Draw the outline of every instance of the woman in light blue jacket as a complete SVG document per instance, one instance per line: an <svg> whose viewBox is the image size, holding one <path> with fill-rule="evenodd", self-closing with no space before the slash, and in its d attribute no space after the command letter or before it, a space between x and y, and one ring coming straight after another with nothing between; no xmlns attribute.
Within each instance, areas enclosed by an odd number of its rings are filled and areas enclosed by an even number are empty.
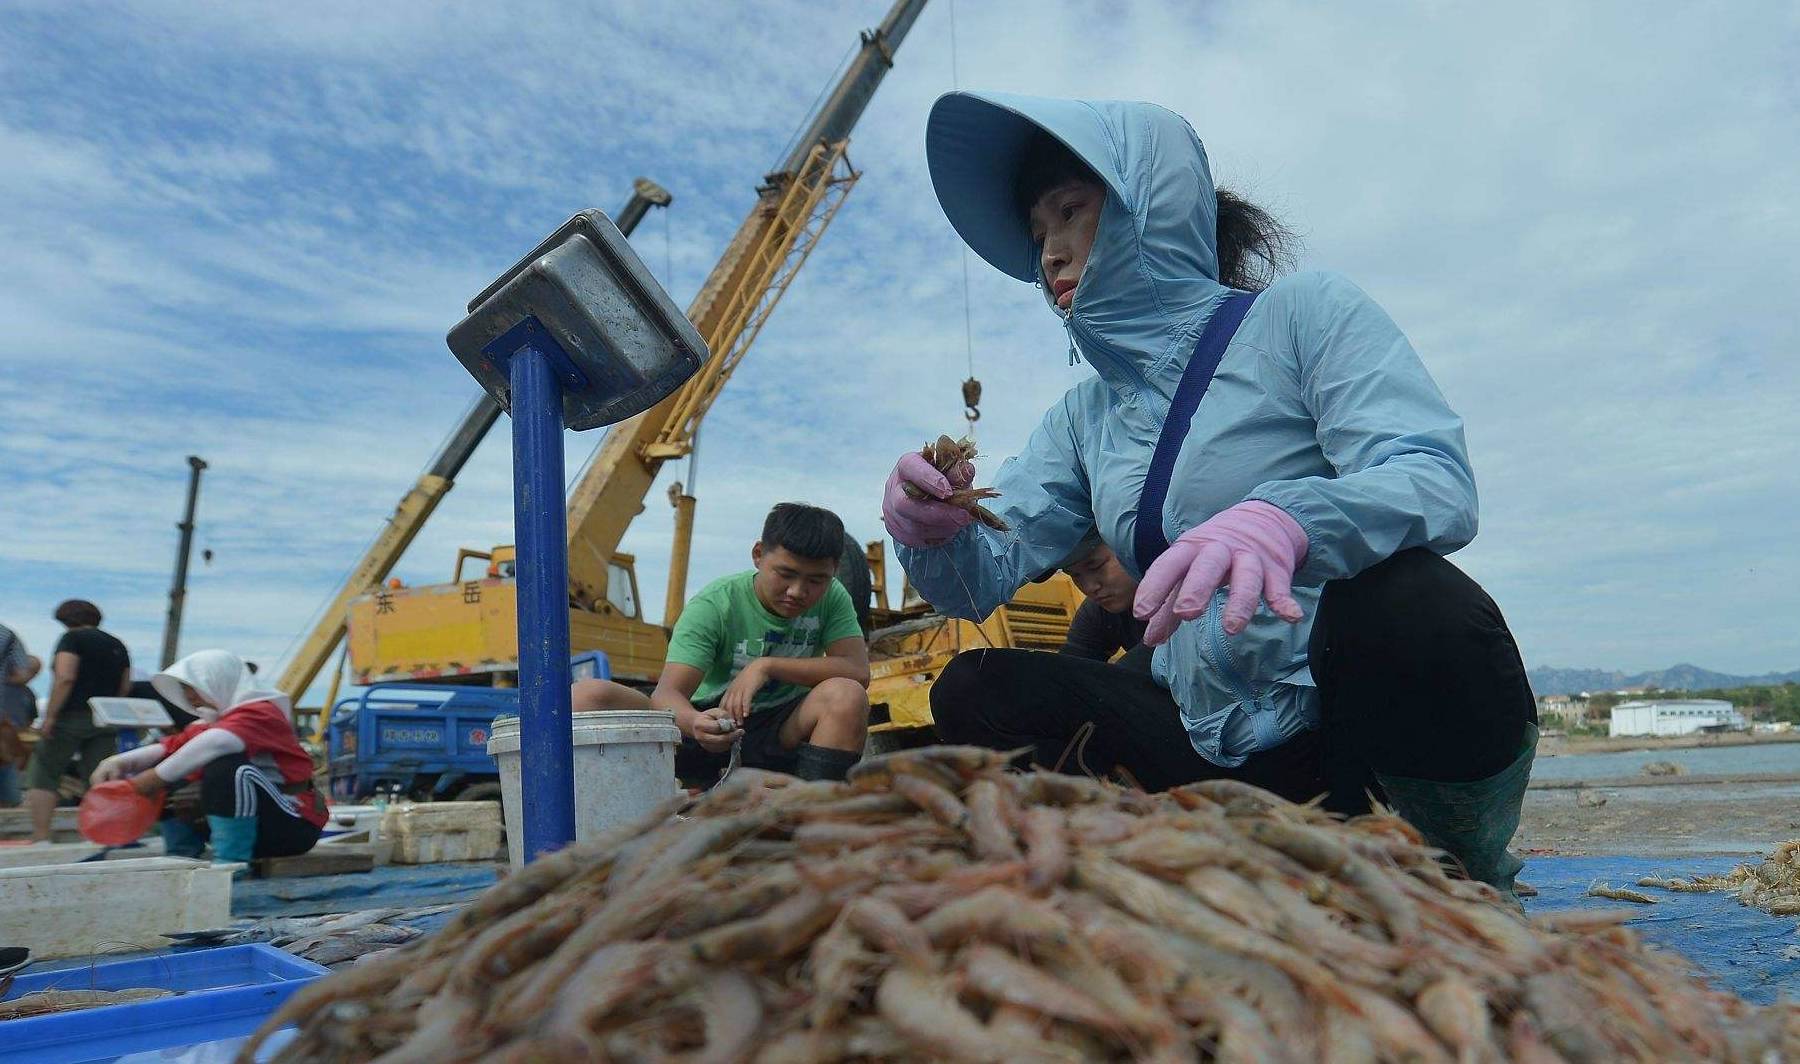
<svg viewBox="0 0 1800 1064"><path fill-rule="evenodd" d="M1091 366L995 477L1003 534L938 499L969 481L969 468L944 478L915 454L902 458L888 484L883 513L913 585L943 613L979 619L1099 537L1143 580L1136 604L1155 650L1151 677L1063 656L987 650L962 654L933 685L933 716L946 741L1035 748L1038 763L1051 765L1074 747L1084 765L1159 789L1203 778L1239 777L1301 801L1325 793L1329 807L1352 813L1380 795L1476 877L1509 891L1519 863L1508 853L1535 744L1535 707L1515 645L1492 599L1443 557L1474 538L1478 503L1459 420L1400 331L1378 306L1345 278L1317 272L1262 283L1252 268L1271 240L1266 214L1214 189L1203 146L1183 118L1156 105L953 92L935 104L926 136L931 173L942 208L965 241L995 268L1040 287L1069 330L1069 358Z"/></svg>

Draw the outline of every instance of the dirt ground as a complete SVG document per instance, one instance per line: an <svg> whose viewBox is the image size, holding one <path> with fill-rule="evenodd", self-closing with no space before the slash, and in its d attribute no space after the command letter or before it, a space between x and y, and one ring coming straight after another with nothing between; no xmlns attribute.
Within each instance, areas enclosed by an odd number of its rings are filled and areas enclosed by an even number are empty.
<svg viewBox="0 0 1800 1064"><path fill-rule="evenodd" d="M1725 853L1764 853L1780 842L1800 837L1800 776L1753 775L1706 775L1585 781L1539 780L1528 790L1515 849L1564 854L1634 854L1650 856ZM1680 763L1679 750L1800 742L1800 732L1772 734L1739 733L1671 738L1589 738L1545 737L1538 747L1539 758L1639 750L1669 751L1671 759Z"/></svg>
<svg viewBox="0 0 1800 1064"><path fill-rule="evenodd" d="M1568 854L1637 854L1649 856L1715 853L1765 853L1782 841L1800 837L1800 783L1721 779L1685 781L1655 786L1608 786L1603 782L1581 788L1535 788L1528 790L1515 850Z"/></svg>

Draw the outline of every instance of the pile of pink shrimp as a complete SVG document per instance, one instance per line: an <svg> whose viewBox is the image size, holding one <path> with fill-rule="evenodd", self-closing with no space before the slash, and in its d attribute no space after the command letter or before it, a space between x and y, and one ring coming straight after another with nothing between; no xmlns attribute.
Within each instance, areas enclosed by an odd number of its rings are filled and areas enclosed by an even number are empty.
<svg viewBox="0 0 1800 1064"><path fill-rule="evenodd" d="M1344 821L1241 784L1209 781L1154 796L1075 776L1005 771L1006 756L972 748L936 747L865 760L846 783L809 782L743 769L701 799L677 801L639 824L542 859L502 881L435 934L303 989L258 1034L297 1025L281 1060L386 1062L631 1060L736 1061L1412 1061L1423 1062L1800 1059L1800 1013L1788 1006L1757 1007L1707 986L1677 957L1645 948L1618 913L1577 912L1524 920L1487 887L1454 876L1406 823L1384 813Z"/></svg>

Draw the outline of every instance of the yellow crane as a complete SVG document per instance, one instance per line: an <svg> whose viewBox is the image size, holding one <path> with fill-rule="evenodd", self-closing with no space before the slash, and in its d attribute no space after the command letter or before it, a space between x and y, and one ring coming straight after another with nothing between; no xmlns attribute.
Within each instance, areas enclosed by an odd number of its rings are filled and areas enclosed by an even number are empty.
<svg viewBox="0 0 1800 1064"><path fill-rule="evenodd" d="M896 0L878 28L863 32L860 49L779 167L765 177L755 203L687 311L713 355L693 379L657 407L610 429L567 501L572 648L606 651L616 678L643 683L655 679L666 652L667 631L641 617L634 560L617 549L664 462L690 455L698 427L860 176L846 157L847 138L892 62L895 51L921 12L926 0ZM405 679L479 683L508 683L517 668L512 547L485 552L463 550L449 583L374 590L349 602L349 654L355 683ZM691 529L692 502L676 491L677 552L671 559L671 592L685 587L687 529ZM488 562L478 577L463 572L470 559ZM674 594L670 612L678 612L680 595Z"/></svg>

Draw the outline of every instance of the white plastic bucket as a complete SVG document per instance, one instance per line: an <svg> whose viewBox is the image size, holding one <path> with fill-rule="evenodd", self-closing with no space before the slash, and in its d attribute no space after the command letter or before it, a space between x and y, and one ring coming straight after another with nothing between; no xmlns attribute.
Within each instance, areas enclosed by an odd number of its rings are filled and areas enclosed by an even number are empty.
<svg viewBox="0 0 1800 1064"><path fill-rule="evenodd" d="M673 756L681 739L672 712L659 710L575 712L573 725L576 840L590 839L644 814L677 793ZM524 864L519 728L517 717L496 718L486 751L498 762L509 857L513 868Z"/></svg>

